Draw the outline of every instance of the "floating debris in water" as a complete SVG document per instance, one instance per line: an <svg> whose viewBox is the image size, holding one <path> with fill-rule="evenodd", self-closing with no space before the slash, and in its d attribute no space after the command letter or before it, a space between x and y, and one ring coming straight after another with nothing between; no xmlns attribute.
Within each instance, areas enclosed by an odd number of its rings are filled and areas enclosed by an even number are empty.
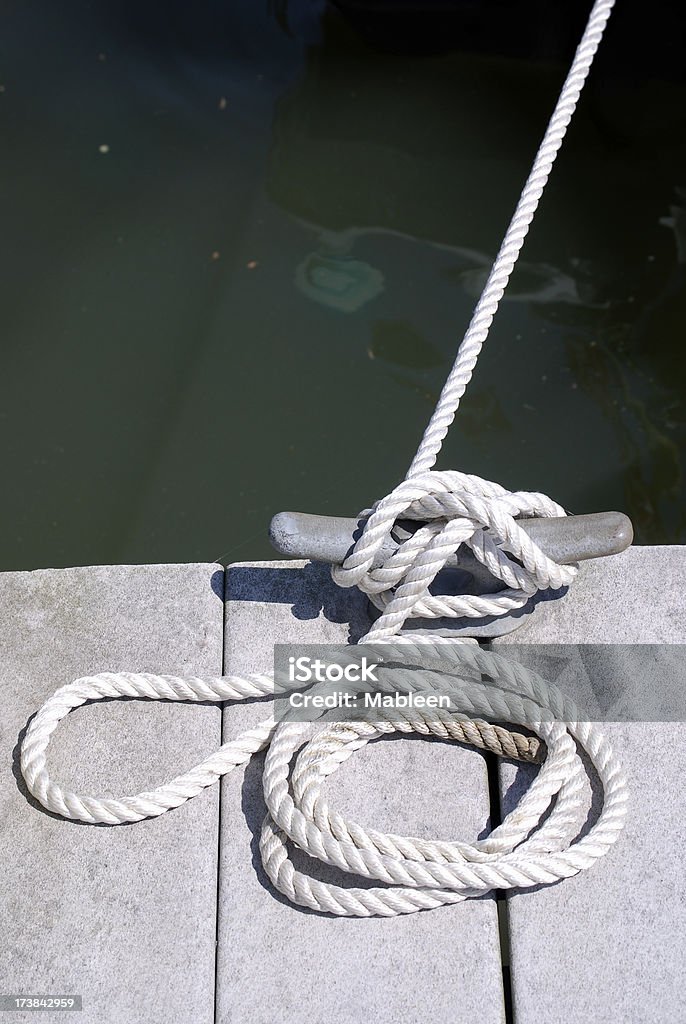
<svg viewBox="0 0 686 1024"><path fill-rule="evenodd" d="M218 109L222 111L226 109L228 104L228 99L223 95L219 100L218 105Z"/></svg>
<svg viewBox="0 0 686 1024"><path fill-rule="evenodd" d="M343 312L353 312L378 295L384 289L384 279L381 272L364 262L337 256L324 256L319 253L312 253L296 268L295 285L303 294L317 302Z"/></svg>
<svg viewBox="0 0 686 1024"><path fill-rule="evenodd" d="M106 154L110 152L110 148L109 145L105 144L101 144L98 148L100 153L102 154Z"/></svg>
<svg viewBox="0 0 686 1024"><path fill-rule="evenodd" d="M257 268L259 263L255 260L250 260L246 265L247 269L252 270Z"/></svg>
<svg viewBox="0 0 686 1024"><path fill-rule="evenodd" d="M507 302L534 303L538 304L561 303L572 305L594 305L598 308L602 308L580 293L577 281L570 275L551 265L543 263L525 263L520 260L504 297ZM469 250L454 248L455 253L464 255L465 260L478 264L478 266L449 268L443 271L443 276L458 283L469 296L477 297L481 294L491 268L492 260L484 254ZM576 257L572 257L569 264L576 269L582 269L582 261Z"/></svg>
<svg viewBox="0 0 686 1024"><path fill-rule="evenodd" d="M211 260L213 261L217 261L219 260L221 255L220 252L215 250L211 254Z"/></svg>

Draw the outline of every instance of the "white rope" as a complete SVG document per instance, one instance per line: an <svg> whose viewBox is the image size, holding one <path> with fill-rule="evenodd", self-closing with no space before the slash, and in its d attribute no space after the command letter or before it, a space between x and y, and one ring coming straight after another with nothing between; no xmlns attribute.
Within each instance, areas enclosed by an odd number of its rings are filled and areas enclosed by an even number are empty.
<svg viewBox="0 0 686 1024"><path fill-rule="evenodd" d="M418 476L432 469L467 386L529 229L556 157L566 133L613 7L615 0L595 0L588 22L516 208L459 350L454 364L407 475Z"/></svg>
<svg viewBox="0 0 686 1024"><path fill-rule="evenodd" d="M577 874L606 853L623 827L627 798L626 785L608 744L594 724L582 722L574 704L552 685L507 658L470 645L431 645L412 642L396 647L393 655L409 668L421 668L421 678L411 686L417 692L427 688L427 668L437 673L441 692L450 694L454 710L441 714L379 712L378 720L334 724L305 743L308 724L266 721L229 742L195 768L155 790L119 800L78 795L60 787L49 779L44 756L57 723L84 701L119 696L175 700L243 700L274 692L270 675L208 679L184 679L143 674L107 673L78 680L59 689L31 721L22 747L21 768L30 791L47 809L76 820L117 824L156 816L187 801L268 745L263 780L267 813L259 845L265 869L275 887L297 904L342 916L393 916L456 902L491 890L546 884ZM545 742L548 752L540 772L516 809L486 838L473 843L437 841L379 833L344 818L330 808L322 791L324 780L368 741L397 731L462 740L462 724L473 726L482 716L530 728ZM288 855L289 841L316 859L352 874L384 883L383 887L350 888L312 878L297 870ZM574 739L586 750L603 787L603 811L586 835L576 838L585 818L584 771ZM494 683L480 681L486 673Z"/></svg>
<svg viewBox="0 0 686 1024"><path fill-rule="evenodd" d="M334 577L341 586L360 586L382 612L364 641L392 641L406 671L400 682L409 689L425 688L428 667L453 700L450 712L379 712L378 720L338 723L307 740L305 725L267 720L222 747L190 771L153 790L120 799L78 795L50 780L45 759L50 739L61 719L87 701L121 697L195 701L242 701L275 693L272 673L204 679L129 673L101 673L61 686L29 723L21 751L21 768L29 790L44 807L69 819L116 824L157 816L185 802L267 747L263 781L267 814L259 846L266 871L276 888L300 905L344 916L396 915L456 902L491 890L551 883L588 867L611 847L623 825L627 795L624 778L605 739L558 689L504 657L482 651L476 643L450 644L442 636L405 628L409 618L496 616L521 607L538 589L566 587L573 580L576 568L557 565L534 544L516 521L523 516L563 516L565 510L544 495L510 491L476 476L431 470L468 383L577 102L614 1L597 0L513 218L442 393L406 479L370 511L363 534ZM472 843L436 841L378 833L346 819L329 808L322 790L326 777L371 740L396 731L467 742L509 757L535 761L547 749L542 769L518 806L487 838ZM493 595L435 596L428 589L447 560L463 542L507 589ZM372 888L350 888L312 879L296 869L288 854L288 843L345 872L383 884ZM576 744L584 749L603 787L603 806L597 821L585 835L578 835L584 823L584 771ZM374 568L375 558L398 518L418 520L424 524L382 566ZM411 671L422 669L419 682Z"/></svg>

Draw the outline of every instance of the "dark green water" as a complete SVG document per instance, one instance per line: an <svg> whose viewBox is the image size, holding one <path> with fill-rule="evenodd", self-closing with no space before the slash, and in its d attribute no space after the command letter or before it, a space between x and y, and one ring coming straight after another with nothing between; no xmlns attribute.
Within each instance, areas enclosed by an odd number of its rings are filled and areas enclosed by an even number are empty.
<svg viewBox="0 0 686 1024"><path fill-rule="evenodd" d="M0 455L3 480L1 569L105 563L256 559L271 556L265 528L281 508L354 515L402 479L445 377L561 84L585 11L533 5L521 39L465 6L465 34L428 31L419 53L407 52L412 31L389 49L334 11L313 3L97 3L32 1L0 6L2 164ZM678 32L656 7L656 30L636 6L620 4L517 270L440 463L515 487L543 490L574 512L619 508L633 517L639 543L686 542L684 493L686 266L686 88ZM637 68L637 40L648 46Z"/></svg>

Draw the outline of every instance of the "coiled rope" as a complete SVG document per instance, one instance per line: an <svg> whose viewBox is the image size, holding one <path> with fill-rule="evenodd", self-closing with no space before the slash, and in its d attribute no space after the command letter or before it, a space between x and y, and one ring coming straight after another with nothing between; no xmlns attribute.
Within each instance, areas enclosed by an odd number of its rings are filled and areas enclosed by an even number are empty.
<svg viewBox="0 0 686 1024"><path fill-rule="evenodd" d="M471 376L580 95L615 0L597 0L511 222L435 410L405 480L370 511L363 534L333 578L340 586L360 586L382 613L363 641L391 643L410 673L408 687L420 690L435 671L452 701L450 713L379 711L378 720L337 723L309 738L306 724L266 721L229 742L190 771L151 791L118 800L75 794L50 780L45 753L60 719L87 701L124 697L189 701L242 701L276 693L273 673L213 678L182 678L139 673L101 673L61 686L29 723L21 751L21 768L29 790L44 807L69 819L116 824L157 816L185 802L266 747L264 794L268 810L260 845L265 869L275 887L297 904L342 916L392 916L460 901L493 889L548 884L586 869L612 845L624 824L627 785L606 740L557 688L502 656L482 651L475 642L453 643L444 635L405 628L408 619L500 615L522 606L537 589L567 587L576 569L555 564L530 539L516 521L523 516L562 516L565 510L544 495L511 491L475 476L431 470ZM516 809L487 838L473 843L436 841L380 833L343 818L329 807L322 790L325 778L365 743L393 732L416 733L466 742L509 757L536 761L546 751L540 772ZM428 589L449 556L464 542L506 589L495 595L435 596ZM288 852L289 841L315 858L355 875L383 883L375 888L348 888L316 880L295 869ZM583 791L585 774L576 744L587 753L605 794L599 818L587 834L578 836L585 817ZM381 567L373 568L376 554L399 516L425 523ZM421 668L419 682L411 673Z"/></svg>

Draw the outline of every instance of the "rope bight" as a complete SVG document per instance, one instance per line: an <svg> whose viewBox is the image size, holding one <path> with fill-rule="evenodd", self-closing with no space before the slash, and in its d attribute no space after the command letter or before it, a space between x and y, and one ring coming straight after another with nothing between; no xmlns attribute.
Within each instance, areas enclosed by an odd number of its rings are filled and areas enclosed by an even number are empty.
<svg viewBox="0 0 686 1024"><path fill-rule="evenodd" d="M326 725L311 737L306 723L265 721L229 742L190 771L151 791L117 800L70 793L49 779L45 753L60 719L87 701L124 697L186 701L242 701L277 693L273 673L213 678L185 678L121 672L84 677L59 688L29 723L21 751L21 768L29 790L44 807L69 819L116 824L157 816L185 802L267 747L263 779L267 809L260 846L264 867L274 886L296 904L342 916L393 916L455 902L492 890L552 883L587 868L613 845L624 824L627 795L625 779L605 738L556 687L503 656L482 650L475 641L454 642L442 632L406 628L407 619L501 615L522 606L538 589L567 587L577 570L550 560L517 524L521 516L565 516L564 510L545 495L511 491L475 476L432 469L466 389L570 121L615 0L596 0L564 86L508 229L435 410L405 480L368 512L364 531L343 564L332 571L338 585L360 587L382 613L362 641L387 643L408 670L422 666L425 688L435 672L452 697L451 712L379 711L378 719ZM415 733L457 740L523 760L537 760L545 744L545 757L537 776L515 810L486 838L475 842L437 841L381 833L341 817L322 796L324 779L370 740L394 732ZM435 596L428 587L459 544L465 544L507 589L493 595ZM289 842L316 859L381 885L351 889L312 878L297 870L288 853ZM578 748L587 754L603 786L603 806L593 828L579 836L585 819L584 770ZM399 516L424 523L379 567L375 557Z"/></svg>

